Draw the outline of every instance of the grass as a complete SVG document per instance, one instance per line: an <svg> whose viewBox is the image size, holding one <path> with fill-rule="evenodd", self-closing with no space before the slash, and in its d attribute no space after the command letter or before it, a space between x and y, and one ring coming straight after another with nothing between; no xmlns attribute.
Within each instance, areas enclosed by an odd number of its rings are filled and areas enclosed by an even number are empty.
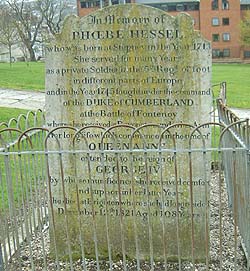
<svg viewBox="0 0 250 271"><path fill-rule="evenodd" d="M26 115L28 111L23 109L10 108L0 107L0 123L6 122L7 124L11 118L18 118L19 115L24 114ZM1 125L0 128L1 130Z"/></svg>
<svg viewBox="0 0 250 271"><path fill-rule="evenodd" d="M34 125L35 116L31 113L27 114L29 110L25 110L13 108L0 108L0 149L3 148L11 153L8 155L3 155L0 151L0 222L3 218L3 213L8 212L8 209L12 203L14 207L23 208L22 204L22 200L24 200L24 204L28 204L34 192L38 193L35 185L41 180L41 173L45 177L44 172L45 164L44 155L35 154L29 155L22 155L22 160L20 161L21 155L14 153L20 150L26 151L29 150L43 150L44 134L46 133L40 132L39 134L35 134L30 137L32 141L32 147L30 141L26 140L24 135L19 149L16 143L12 145L7 143L15 142L20 137L21 133L15 131L3 130L7 127L3 123L9 123L9 120L12 119L10 126L12 128L17 128L23 131L27 129L27 125L35 126ZM42 115L39 111L36 116L37 126L42 126ZM21 171L24 179L23 183L20 174Z"/></svg>
<svg viewBox="0 0 250 271"><path fill-rule="evenodd" d="M227 82L227 104L229 107L244 108L250 108L250 64L213 64L212 81L213 84L219 83L223 81ZM214 94L218 97L218 92Z"/></svg>
<svg viewBox="0 0 250 271"><path fill-rule="evenodd" d="M13 153L18 151L17 146L12 146L14 147L10 147L10 152L8 156L0 155L0 169L1 173L0 192L0 220L2 219L1 215L8 213L10 205L15 208L19 209L24 207L25 204L27 207L30 202L32 197L37 193L41 194L45 184L41 182L45 179L45 157L46 156L32 153L32 155L22 154L24 153L19 154ZM33 199L33 205L35 202Z"/></svg>
<svg viewBox="0 0 250 271"><path fill-rule="evenodd" d="M38 62L34 63L34 62L29 63L21 62L13 63L11 67L8 63L0 63L0 88L8 88L24 90L44 90L45 80L45 72L44 63Z"/></svg>
<svg viewBox="0 0 250 271"><path fill-rule="evenodd" d="M225 81L227 82L227 101L228 105L232 107L245 108L250 108L250 64L213 64L212 83L215 84ZM0 88L9 88L25 90L44 90L45 80L45 67L44 63L39 62L35 63L30 63L28 64L21 62L17 63L13 63L12 67L7 63L0 63ZM218 90L214 95L218 96Z"/></svg>
<svg viewBox="0 0 250 271"><path fill-rule="evenodd" d="M4 131L7 127L10 128L15 128L19 130L23 131L24 131L31 127L39 127L43 126L44 123L43 114L41 111L31 111L13 108L8 108L0 107L0 148L4 146L8 143L13 142L18 139L20 135L20 131L19 132L15 131Z"/></svg>

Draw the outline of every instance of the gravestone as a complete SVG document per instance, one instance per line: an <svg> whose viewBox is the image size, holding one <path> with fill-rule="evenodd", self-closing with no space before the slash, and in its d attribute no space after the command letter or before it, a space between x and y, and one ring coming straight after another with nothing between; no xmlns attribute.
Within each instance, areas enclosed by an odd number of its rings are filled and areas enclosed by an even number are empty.
<svg viewBox="0 0 250 271"><path fill-rule="evenodd" d="M60 127L49 136L49 150L75 149L83 152L49 155L51 202L50 206L52 223L51 237L54 242L52 247L60 256L67 255L69 246L74 256L82 256L107 258L111 255L116 258L126 255L130 258L148 259L152 256L157 259L191 259L193 245L195 258L203 261L206 257L206 243L208 196L209 164L202 165L204 156L198 153L192 155L192 167L188 165L189 153L180 154L172 150L189 148L189 140L191 136L192 147L201 147L204 140L209 145L210 131L208 127L201 128L201 133L190 135L191 128L210 120L209 114L212 102L210 85L211 73L211 52L210 43L202 38L199 32L193 30L193 21L186 13L173 17L160 10L140 5L118 5L105 8L82 18L71 16L66 19L63 30L46 49L46 122L50 129Z"/></svg>

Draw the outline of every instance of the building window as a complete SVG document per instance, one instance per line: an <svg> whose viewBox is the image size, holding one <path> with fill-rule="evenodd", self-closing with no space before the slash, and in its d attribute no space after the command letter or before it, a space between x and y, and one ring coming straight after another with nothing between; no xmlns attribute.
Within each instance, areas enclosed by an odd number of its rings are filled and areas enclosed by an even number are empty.
<svg viewBox="0 0 250 271"><path fill-rule="evenodd" d="M95 2L96 1L82 1L80 2L81 8L89 8L98 7L99 5L99 1Z"/></svg>
<svg viewBox="0 0 250 271"><path fill-rule="evenodd" d="M162 4L161 6L162 10L167 11L168 11L168 5L166 4Z"/></svg>
<svg viewBox="0 0 250 271"><path fill-rule="evenodd" d="M223 49L223 57L230 57L230 49Z"/></svg>
<svg viewBox="0 0 250 271"><path fill-rule="evenodd" d="M80 2L81 9L82 8L86 8L87 7L87 3L85 2Z"/></svg>
<svg viewBox="0 0 250 271"><path fill-rule="evenodd" d="M229 25L229 18L222 18L222 24L225 25Z"/></svg>
<svg viewBox="0 0 250 271"><path fill-rule="evenodd" d="M219 18L218 17L214 17L213 19L212 17L212 25L214 26L218 26L219 24Z"/></svg>
<svg viewBox="0 0 250 271"><path fill-rule="evenodd" d="M244 58L250 58L250 51L244 51Z"/></svg>
<svg viewBox="0 0 250 271"><path fill-rule="evenodd" d="M224 10L228 10L229 8L229 4L228 0L222 0L222 9Z"/></svg>
<svg viewBox="0 0 250 271"><path fill-rule="evenodd" d="M199 6L195 3L188 3L187 6L187 10L194 11L192 10L197 10L200 8L197 9L197 6Z"/></svg>
<svg viewBox="0 0 250 271"><path fill-rule="evenodd" d="M218 42L219 40L219 34L212 34L212 41L214 42Z"/></svg>
<svg viewBox="0 0 250 271"><path fill-rule="evenodd" d="M223 41L230 41L230 33L223 33Z"/></svg>
<svg viewBox="0 0 250 271"><path fill-rule="evenodd" d="M218 8L218 0L212 0L212 10L217 10Z"/></svg>
<svg viewBox="0 0 250 271"><path fill-rule="evenodd" d="M176 11L184 11L185 9L184 5L182 4L177 4L176 7Z"/></svg>
<svg viewBox="0 0 250 271"><path fill-rule="evenodd" d="M250 10L250 4L243 4L245 5L241 4L240 8L241 6L241 10Z"/></svg>
<svg viewBox="0 0 250 271"><path fill-rule="evenodd" d="M214 49L213 48L212 53L213 58L217 58L221 56L220 51L219 49Z"/></svg>
<svg viewBox="0 0 250 271"><path fill-rule="evenodd" d="M170 4L168 4L168 11L176 11L176 5Z"/></svg>

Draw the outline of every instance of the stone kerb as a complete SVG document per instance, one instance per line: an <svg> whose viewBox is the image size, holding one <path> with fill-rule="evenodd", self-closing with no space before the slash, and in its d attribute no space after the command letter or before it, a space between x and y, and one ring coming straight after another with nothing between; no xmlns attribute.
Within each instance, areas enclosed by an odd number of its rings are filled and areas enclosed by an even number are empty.
<svg viewBox="0 0 250 271"><path fill-rule="evenodd" d="M201 241L206 239L207 223L209 165L201 166L203 159L201 154L194 154L191 181L187 154L180 155L170 151L162 154L160 150L169 148L182 149L188 148L190 129L202 123L208 122L212 102L210 85L211 73L211 50L210 43L203 39L198 32L194 31L191 18L184 14L173 18L160 10L140 5L117 5L100 10L83 18L72 16L67 18L62 32L46 49L46 125L51 129L61 125L73 127L56 129L48 139L50 149L66 149L71 148L83 150L82 154L49 155L51 190L51 213L54 221L50 236L55 242L53 247L61 256L67 254L70 246L74 255L95 256L96 250L101 257L125 255L131 258L149 259L153 254L157 259L170 258L192 258L191 243L195 243L195 259L203 259L207 257L207 249ZM193 185L193 205L195 215L193 226L195 233L192 241L190 210L190 180ZM205 126L201 132L208 146L210 141L210 129ZM172 127L170 135L165 134L163 142L159 143L160 134L166 127ZM202 139L197 135L193 139L193 148L202 146ZM156 124L143 127L134 133L135 129L149 123ZM188 125L172 125L175 123L187 123ZM135 154L127 151L136 149ZM177 232L176 225L177 220L179 224ZM175 147L171 142L174 137Z"/></svg>

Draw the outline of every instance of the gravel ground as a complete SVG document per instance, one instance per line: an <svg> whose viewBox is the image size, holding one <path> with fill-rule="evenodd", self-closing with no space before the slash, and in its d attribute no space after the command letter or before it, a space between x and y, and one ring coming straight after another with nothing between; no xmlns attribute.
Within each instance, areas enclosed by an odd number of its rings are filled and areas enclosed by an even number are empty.
<svg viewBox="0 0 250 271"><path fill-rule="evenodd" d="M241 245L240 237L237 235L237 248L235 251L234 225L232 215L228 207L227 196L224 184L222 187L222 219L223 223L222 236L222 255L221 259L222 265L222 270L228 271L232 270L239 271L243 271L247 270L246 265L246 260ZM39 271L70 270L69 264L64 262L60 262L58 268L53 260L46 256L47 260L47 268L44 267L44 255L48 254L50 244L48 230L46 230L43 235L45 246L43 251L41 242L42 238L33 238L30 249L29 245L24 245L21 250L20 255L16 255L7 269L7 271L25 271L32 270ZM211 258L208 270L216 271L220 270L220 261L219 238L220 234L219 227L219 196L218 179L215 174L212 175L210 200L211 204L210 233L210 254ZM178 264L172 263L167 264L167 268L161 263L154 263L154 269L151 269L150 263L142 262L140 268L143 271L149 271L153 270L157 271L166 270L170 271L179 270ZM84 270L93 271L98 270L96 261L87 259L86 262L86 268L85 270L81 260L74 263L73 271ZM200 271L207 270L205 264L196 264L194 268L191 263L183 262L180 270L186 271L190 270ZM137 269L136 261L131 261L127 263L127 271L136 271ZM113 271L125 270L122 261L113 264ZM110 270L108 262L101 261L99 270L106 271ZM30 250L31 248L33 259L33 270L30 258Z"/></svg>

